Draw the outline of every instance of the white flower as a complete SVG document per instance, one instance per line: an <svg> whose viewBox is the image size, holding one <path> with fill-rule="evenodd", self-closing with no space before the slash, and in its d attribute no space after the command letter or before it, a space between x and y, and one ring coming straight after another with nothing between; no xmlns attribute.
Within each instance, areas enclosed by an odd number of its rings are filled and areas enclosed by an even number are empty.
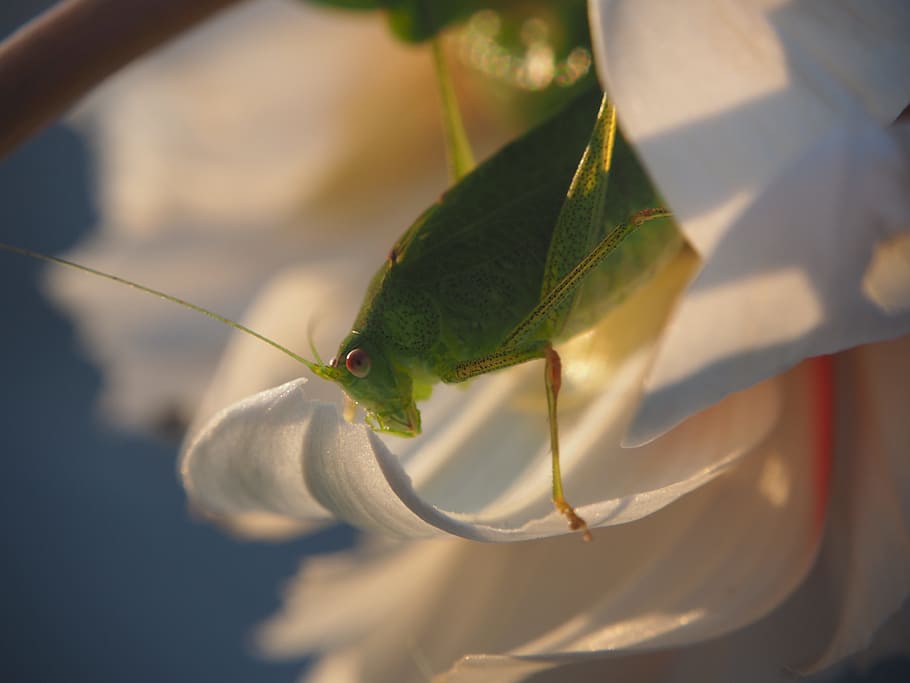
<svg viewBox="0 0 910 683"><path fill-rule="evenodd" d="M261 631L262 648L274 655L323 652L312 680L422 680L447 671L444 681L518 680L555 667L553 680L618 678L640 680L772 680L784 666L823 668L864 647L910 592L910 425L903 416L910 401L910 338L910 325L905 236L910 224L910 137L905 126L889 126L910 99L910 20L902 3L656 2L591 2L599 71L618 108L620 119L704 264L675 307L673 294L685 284L693 261L682 260L611 314L595 332L565 349L568 378L561 420L566 492L595 529L595 543L583 545L551 508L541 370L533 365L483 378L466 389L439 389L423 410L425 434L415 441L384 441L361 425L344 423L335 407L310 401L332 395L317 381L294 380L227 408L195 434L182 459L182 474L193 503L215 516L250 530L281 519L295 523L336 517L417 541L367 541L349 554L309 561L290 591L286 608ZM364 282L383 256L380 245L354 231L326 237L312 258L274 278L250 314L250 325L294 348L307 349L307 320L317 319L317 346L330 349L352 320ZM202 415L289 376L283 360L250 339L235 339L209 392ZM217 207L187 195L148 222L207 224ZM283 226L293 220L280 192L238 214L253 225L266 210ZM307 213L321 195L317 191L301 202L310 221L329 221L329 207ZM298 259L301 249L259 234L254 241L276 244L286 259ZM449 534L490 541L536 539L531 543L477 544ZM390 208L361 197L356 205L380 213ZM182 197L185 177L167 195ZM349 65L373 70L381 59ZM332 126L331 112L318 125Z"/></svg>
<svg viewBox="0 0 910 683"><path fill-rule="evenodd" d="M265 653L286 657L308 652L326 652L307 681L411 681L449 670L444 681L516 681L553 668L546 681L632 680L639 681L709 680L792 681L791 670L825 666L866 645L877 627L897 608L906 592L910 558L906 525L907 491L905 452L910 432L900 417L901 382L910 381L909 343L904 340L851 350L831 360L809 361L778 379L783 401L781 418L768 438L728 473L660 511L637 522L596 530L592 545L569 536L518 544L483 544L446 539L393 545L368 544L352 553L308 560L288 591L284 609L263 626L258 638ZM834 480L828 493L825 428L832 399L837 413L854 412L860 417L838 436ZM906 648L907 615L895 625L897 643ZM823 547L817 546L826 504L830 504ZM836 376L837 395L828 393Z"/></svg>

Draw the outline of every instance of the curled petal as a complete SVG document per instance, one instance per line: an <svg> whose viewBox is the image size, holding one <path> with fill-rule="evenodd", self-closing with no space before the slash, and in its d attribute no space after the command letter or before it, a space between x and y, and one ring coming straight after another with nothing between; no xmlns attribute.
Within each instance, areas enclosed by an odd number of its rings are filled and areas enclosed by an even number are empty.
<svg viewBox="0 0 910 683"><path fill-rule="evenodd" d="M332 407L303 401L301 386L307 381L301 379L251 397L222 412L209 426L194 437L181 461L181 476L192 501L214 516L243 516L248 514L275 513L302 519L327 517L327 513L309 492L303 479L302 446L304 437L315 417L330 421L324 414L334 411Z"/></svg>
<svg viewBox="0 0 910 683"><path fill-rule="evenodd" d="M467 468L459 460L462 452L449 453L444 467L449 488L445 508L433 500L435 483L431 478L424 489L416 486L408 470L377 436L362 425L344 423L334 406L307 401L301 379L242 401L216 416L188 445L182 461L183 480L193 503L217 516L276 513L300 520L327 517L327 511L352 523L398 535L421 536L440 530L479 540L519 540L566 533L565 521L551 509L546 454L531 462L530 475L520 476L515 484L499 466L483 468L479 460L493 452L471 442ZM648 515L719 475L765 436L777 414L778 388L766 384L727 401L638 452L615 449L609 455L598 448L596 441L576 459L567 462L566 484L581 503L578 510L595 526L624 523ZM530 430L539 416L498 417L496 425ZM485 470L495 473L492 490L477 492L477 481ZM499 376L478 389L494 391L497 384L510 388L511 378ZM594 416L610 414L607 398L592 410ZM620 432L615 428L605 431L616 436ZM459 414L454 420L472 418Z"/></svg>
<svg viewBox="0 0 910 683"><path fill-rule="evenodd" d="M284 611L263 628L260 641L267 652L281 656L332 649L326 668L353 672L352 680L400 681L421 678L446 669L467 652L507 653L531 660L563 654L603 657L613 650L671 648L719 636L761 618L782 602L804 578L812 563L820 536L817 521L818 491L811 485L819 464L815 457L816 435L811 417L817 398L810 370L801 366L786 378L786 401L780 422L759 447L715 480L638 522L598 530L591 545L571 536L518 544L475 544L453 539L362 549L353 555L311 560L293 586ZM378 596L365 610L366 624L357 619L360 590ZM447 629L438 628L439 614L446 614Z"/></svg>

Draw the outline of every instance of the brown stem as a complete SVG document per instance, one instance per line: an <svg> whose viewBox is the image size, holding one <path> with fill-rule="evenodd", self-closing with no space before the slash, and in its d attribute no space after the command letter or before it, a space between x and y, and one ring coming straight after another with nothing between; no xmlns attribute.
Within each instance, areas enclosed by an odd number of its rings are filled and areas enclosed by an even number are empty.
<svg viewBox="0 0 910 683"><path fill-rule="evenodd" d="M0 157L7 155L14 148L53 120L105 78L138 57L225 7L235 4L241 0L65 0L17 31L0 45Z"/></svg>

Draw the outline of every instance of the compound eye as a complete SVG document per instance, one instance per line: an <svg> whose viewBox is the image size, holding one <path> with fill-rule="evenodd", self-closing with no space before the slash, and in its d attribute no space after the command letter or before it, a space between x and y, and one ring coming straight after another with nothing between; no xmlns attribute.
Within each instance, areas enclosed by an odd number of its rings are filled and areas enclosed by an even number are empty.
<svg viewBox="0 0 910 683"><path fill-rule="evenodd" d="M354 376L360 378L364 378L369 374L371 367L371 360L367 352L360 348L355 348L347 354L345 361L345 365L348 371Z"/></svg>

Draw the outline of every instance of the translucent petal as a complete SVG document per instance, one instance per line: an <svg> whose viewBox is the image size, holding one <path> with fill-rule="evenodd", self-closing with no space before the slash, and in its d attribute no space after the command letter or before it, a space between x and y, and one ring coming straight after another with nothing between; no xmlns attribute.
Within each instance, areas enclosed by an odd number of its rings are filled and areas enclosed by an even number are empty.
<svg viewBox="0 0 910 683"><path fill-rule="evenodd" d="M841 384L839 412L838 456L834 491L837 503L832 509L822 560L828 571L819 579L832 585L829 605L836 628L826 649L813 668L822 668L868 645L876 631L910 596L910 462L907 456L910 442L910 426L906 417L910 397L910 337L862 347L839 358L837 379Z"/></svg>
<svg viewBox="0 0 910 683"><path fill-rule="evenodd" d="M903 131L882 132L910 102L910 8L898 1L805 3L775 1L666 3L607 1L590 3L599 72L616 104L621 123L680 220L686 235L705 260L705 270L692 284L658 354L643 407L626 441L639 444L723 395L790 367L800 359L903 333L910 328L910 319L889 315L895 307L864 294L863 280L874 248L910 227L910 201L905 190L910 179L910 159ZM873 284L895 296L900 302L900 283L879 277Z"/></svg>
<svg viewBox="0 0 910 683"><path fill-rule="evenodd" d="M732 223L778 175L845 120L868 117L882 126L893 122L910 100L910 8L900 0L820 2L783 2L779 0L700 0L684 3L666 3L655 0L592 0L590 6L597 70L616 104L620 122L683 224L684 231L702 255L707 257Z"/></svg>
<svg viewBox="0 0 910 683"><path fill-rule="evenodd" d="M408 180L419 186L426 180L414 172L413 164L425 169L428 181L445 182L441 140L437 141L438 111L434 98L414 96L434 88L431 61L394 41L380 17L367 13L343 14L308 5L268 0L238 6L117 75L91 96L79 109L77 120L92 133L100 158L102 213L114 231L153 234L184 228L188 223L215 236L241 226L261 225L264 220L287 224L304 205L311 213L360 213L357 202L342 202L338 192L381 203L382 186ZM358 224L337 221L336 232L361 232ZM381 183L351 183L354 174L363 174ZM391 93L400 92L412 95L407 109ZM327 232L303 225L314 241ZM443 167L435 174L427 158Z"/></svg>
<svg viewBox="0 0 910 683"><path fill-rule="evenodd" d="M622 674L635 671L634 680L650 681L727 680L791 680L794 668L804 674L825 669L816 680L830 680L831 666L868 646L878 631L893 616L899 617L876 645L878 655L907 651L906 632L910 568L910 468L905 454L910 437L904 415L908 399L910 337L862 347L838 356L834 361L836 463L822 551L807 581L781 608L742 631L711 642L641 655L590 653L567 658L549 656L529 661L507 656L466 656L442 680L463 683L478 680L524 680L528 672L535 672L534 681L587 680L606 677L631 678Z"/></svg>
<svg viewBox="0 0 910 683"><path fill-rule="evenodd" d="M910 331L910 310L894 310L868 294L869 273L881 248L903 238L910 227L910 158L899 140L910 133L910 125L884 130L871 126L834 130L790 170L783 173L728 230L689 288L672 319L647 382L647 396L627 440L631 443L642 443L697 408L712 403L727 391L736 390L782 370L804 358L839 351L856 345L891 338ZM888 296L899 302L901 285L892 278ZM882 287L883 275L872 281Z"/></svg>
<svg viewBox="0 0 910 683"><path fill-rule="evenodd" d="M310 648L322 650L340 648L368 637L386 624L390 614L397 614L403 622L415 617L437 597L438 583L435 577L440 567L445 567L462 548L462 543L449 539L409 543L371 539L350 552L306 562L299 573L286 588L283 609L258 630L257 641L271 656L290 657ZM322 615L315 619L311 615Z"/></svg>

